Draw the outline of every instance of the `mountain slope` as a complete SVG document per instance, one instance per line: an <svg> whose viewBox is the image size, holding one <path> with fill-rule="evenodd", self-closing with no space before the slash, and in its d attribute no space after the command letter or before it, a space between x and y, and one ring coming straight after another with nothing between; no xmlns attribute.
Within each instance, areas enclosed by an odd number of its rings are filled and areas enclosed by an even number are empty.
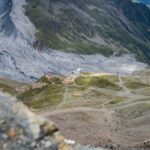
<svg viewBox="0 0 150 150"><path fill-rule="evenodd" d="M116 74L117 72L124 73L128 73L145 68L147 65L136 61L132 54L123 54L129 50L124 47L134 45L133 39L129 45L127 41L136 37L136 42L135 47L139 47L137 49L133 49L137 57L140 57L140 59L149 62L147 57L149 52L147 48L141 49L140 38L134 35L131 39L129 33L118 19L118 14L122 14L120 17L124 16L119 10L118 6L112 1L104 2L106 1L69 1L65 0L59 1L44 1L36 0L27 1L28 5L27 6L25 0L1 0L0 3L0 76L28 82L35 80L50 72L55 74L68 75L78 68L82 68L83 71L88 72L107 72ZM139 30L135 29L138 35L143 37L141 40L145 48L147 39L143 34L142 30L145 30L147 26ZM94 55L82 55L57 51L51 49L51 48L77 53L90 54ZM134 30L133 24L129 20L123 17L131 29ZM149 11L144 16L144 21L148 23L146 15ZM119 44L118 40L123 40L123 42ZM26 13L30 18L30 19L24 14ZM101 53L96 55L92 53ZM95 8L96 5L100 8ZM101 54L105 55L106 57L102 56ZM38 49L42 50L44 51L39 51ZM108 57L113 54L115 55Z"/></svg>
<svg viewBox="0 0 150 150"><path fill-rule="evenodd" d="M39 30L36 35L37 39L34 46L40 47L47 47L64 50L66 51L86 54L101 53L106 56L111 56L114 52L119 53L123 53L129 51L135 54L138 59L140 60L149 62L150 54L150 28L149 30L150 22L150 9L143 4L134 3L129 0L78 0L56 0L58 1L51 0L49 1L45 0L43 1L27 0L28 4L26 7L26 13L37 28Z"/></svg>
<svg viewBox="0 0 150 150"><path fill-rule="evenodd" d="M133 0L133 2L143 3L147 5L149 8L150 6L150 1L148 0Z"/></svg>

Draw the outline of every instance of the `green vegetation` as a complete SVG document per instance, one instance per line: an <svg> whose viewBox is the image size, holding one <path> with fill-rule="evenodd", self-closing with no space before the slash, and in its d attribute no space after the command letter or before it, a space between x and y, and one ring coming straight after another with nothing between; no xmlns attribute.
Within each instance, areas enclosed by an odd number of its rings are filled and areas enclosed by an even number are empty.
<svg viewBox="0 0 150 150"><path fill-rule="evenodd" d="M37 82L47 83L51 83L51 81L49 81L49 79L45 76L41 77Z"/></svg>
<svg viewBox="0 0 150 150"><path fill-rule="evenodd" d="M53 79L52 77L50 81L56 84L62 84L62 81L60 77L53 77Z"/></svg>
<svg viewBox="0 0 150 150"><path fill-rule="evenodd" d="M146 9L142 9L144 16L140 13L140 9L131 10L134 12L128 16L126 16L126 13L122 15L127 18L129 23L125 25L124 20L118 17L117 11L114 2L114 9L112 8L108 11L109 4L102 4L97 1L87 1L83 2L79 1L78 3L70 1L66 1L69 5L67 6L65 2L61 1L64 5L60 5L57 1L28 0L27 0L27 5L25 6L26 14L34 24L38 30L36 34L37 40L34 45L40 48L46 47L55 49L60 50L72 52L86 54L91 54L100 53L108 57L112 55L115 50L119 50L122 55L125 51L125 48L135 54L137 59L149 63L150 51L150 47L149 43L150 39L149 31L147 30L149 27L148 21L149 19L149 13ZM101 42L98 37L99 37L108 43L112 43L106 45ZM145 18L142 25L141 21L132 18ZM95 9L88 8L88 4L89 5L95 6ZM111 48L114 44L115 49ZM58 5L57 9L55 8L56 4ZM127 7L130 11L131 7ZM76 10L74 7L78 8ZM138 16L141 14L143 16ZM81 12L78 9L82 10ZM66 5L66 7L63 6Z"/></svg>
<svg viewBox="0 0 150 150"><path fill-rule="evenodd" d="M67 95L66 102L65 106L72 106L72 107L80 104L81 105L86 106L90 105L94 107L100 107L102 103L102 101L100 101L100 97L102 97L105 99L109 97L110 97L109 94L98 91L99 88L111 89L116 91L121 89L116 83L118 80L118 78L112 75L108 75L92 76L92 74L90 74L86 73L86 74L80 76L76 78L74 82L77 84L68 85ZM33 87L29 86L27 90L22 93L18 95L18 98L23 101L26 105L33 109L41 109L46 108L48 107L52 109L56 107L58 104L63 103L64 99L65 99L66 85L63 84L63 81L67 79L59 76L47 77L44 76L37 81ZM93 89L91 88L96 87Z"/></svg>
<svg viewBox="0 0 150 150"><path fill-rule="evenodd" d="M138 77L134 77L130 76L132 77L126 77L122 78L126 87L132 90L137 89L143 88L147 88L150 87L150 82L148 80L144 81L144 76L142 81L142 78Z"/></svg>
<svg viewBox="0 0 150 150"><path fill-rule="evenodd" d="M129 76L127 77L122 77L122 79L125 83L128 82L142 82L140 78L138 77L133 76Z"/></svg>
<svg viewBox="0 0 150 150"><path fill-rule="evenodd" d="M126 87L130 88L128 89L134 89L132 90L137 89L143 88L150 87L150 85L139 82L127 82L129 83L125 83Z"/></svg>
<svg viewBox="0 0 150 150"><path fill-rule="evenodd" d="M76 53L87 54L91 54L100 53L107 57L111 56L113 54L113 50L109 47L104 45L99 45L95 43L87 42L89 43L83 42L80 40L80 42L75 42L72 48L74 48L76 51ZM90 43L92 44L89 44Z"/></svg>
<svg viewBox="0 0 150 150"><path fill-rule="evenodd" d="M18 98L22 100L26 105L33 109L41 109L47 107L51 107L52 109L52 107L57 105L58 104L62 101L63 95L64 90L62 85L58 85L54 84L55 85L44 86L46 87L34 89L30 89L27 91L18 96Z"/></svg>
<svg viewBox="0 0 150 150"><path fill-rule="evenodd" d="M21 82L5 78L0 78L0 91L2 91L8 93L13 96L15 96L23 90L25 86L29 86L27 85L29 84Z"/></svg>
<svg viewBox="0 0 150 150"><path fill-rule="evenodd" d="M123 102L123 100L121 99L114 99L116 100L112 100L109 104L113 105L116 104Z"/></svg>
<svg viewBox="0 0 150 150"><path fill-rule="evenodd" d="M32 89L32 87L28 87L30 88L28 90L24 92L19 95L18 94L18 98L22 100L23 101L27 100L31 100L33 97L37 95L43 91L47 89L48 86L43 86L45 87Z"/></svg>
<svg viewBox="0 0 150 150"><path fill-rule="evenodd" d="M36 34L37 39L38 43L35 43L35 46L42 47L48 47L59 50L68 51L69 49L69 52L72 51L76 53L89 54L100 53L107 57L113 54L113 50L110 47L87 40L81 33L89 37L92 33L93 38L95 36L94 33L93 29L89 29L92 27L85 27L84 23L82 19L78 20L75 15L73 11L66 9L63 11L62 15L58 16L56 20L55 15L55 11L50 7L53 7L49 5L50 8L45 7L45 3L40 0L39 0L35 2L32 0L31 1L27 0L28 4L25 8L26 8L26 14L32 21L38 30ZM67 22L69 22L72 24L73 28L69 27Z"/></svg>
<svg viewBox="0 0 150 150"><path fill-rule="evenodd" d="M62 41L58 36L59 35L57 35L50 31L47 32L43 31L39 31L41 32L37 32L36 36L38 40L38 42L41 42L39 43L45 47L49 47L57 50L62 50L67 48L68 44Z"/></svg>
<svg viewBox="0 0 150 150"><path fill-rule="evenodd" d="M119 80L118 76L114 75L101 75L100 78L107 80L111 82L119 82Z"/></svg>
<svg viewBox="0 0 150 150"><path fill-rule="evenodd" d="M0 83L0 90L4 92L6 92L12 95L16 95L17 93L16 89L15 88L3 83Z"/></svg>
<svg viewBox="0 0 150 150"><path fill-rule="evenodd" d="M124 95L121 96L119 95L122 89L119 85L119 80L118 76L107 74L86 73L82 73L79 77L78 75L75 79L72 79L74 83L72 84L68 84L70 83L70 79L64 77L58 76L53 76L45 77L45 76L39 79L34 85L29 87L28 90L24 91L23 93L19 94L18 98L24 102L24 104L25 104L31 108L36 109L42 109L47 108L52 109L56 108L56 106L64 108L71 108L80 106L81 107L87 107L89 106L95 108L101 108L103 103L105 103L107 107L112 107L117 104L121 105L126 99L127 103L129 98ZM130 89L135 89L133 92L139 91L136 89L143 88L145 91L145 89L149 89L149 85L144 83L136 76L132 76L128 77L122 77L124 86ZM130 96L132 97L132 93Z"/></svg>
<svg viewBox="0 0 150 150"><path fill-rule="evenodd" d="M90 86L94 86L100 88L106 88L114 90L121 90L121 89L118 85L103 78L95 76L96 77L90 76L85 76L87 77L81 76L77 78L76 78L75 82L77 85L84 86L88 86L86 87Z"/></svg>
<svg viewBox="0 0 150 150"><path fill-rule="evenodd" d="M50 84L62 84L62 80L61 77L54 76L50 78L49 78L45 76L41 77L37 82L37 83L40 82Z"/></svg>

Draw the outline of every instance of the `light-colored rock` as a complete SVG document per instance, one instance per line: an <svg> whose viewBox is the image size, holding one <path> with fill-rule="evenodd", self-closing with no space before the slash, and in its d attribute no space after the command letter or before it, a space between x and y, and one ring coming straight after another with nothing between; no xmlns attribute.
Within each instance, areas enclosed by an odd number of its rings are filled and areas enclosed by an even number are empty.
<svg viewBox="0 0 150 150"><path fill-rule="evenodd" d="M9 129L7 134L10 139L12 139L16 137L16 132L15 128L11 128Z"/></svg>

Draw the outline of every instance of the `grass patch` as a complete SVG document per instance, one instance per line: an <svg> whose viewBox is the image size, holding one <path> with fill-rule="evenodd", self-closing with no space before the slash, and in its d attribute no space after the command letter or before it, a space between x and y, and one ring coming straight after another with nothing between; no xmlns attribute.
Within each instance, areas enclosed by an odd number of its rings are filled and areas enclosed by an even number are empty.
<svg viewBox="0 0 150 150"><path fill-rule="evenodd" d="M119 82L119 80L118 76L112 75L101 75L100 78L107 80L111 82Z"/></svg>
<svg viewBox="0 0 150 150"><path fill-rule="evenodd" d="M140 78L138 77L136 77L132 76L134 77L130 76L128 77L122 77L122 80L125 82L140 82L138 81L142 82Z"/></svg>
<svg viewBox="0 0 150 150"><path fill-rule="evenodd" d="M52 77L50 81L56 84L62 84L62 82L61 78L57 77L53 77L53 79Z"/></svg>
<svg viewBox="0 0 150 150"><path fill-rule="evenodd" d="M4 92L6 92L12 95L13 96L15 96L22 91L25 87L29 85L29 84L13 80L6 78L0 78L0 90Z"/></svg>
<svg viewBox="0 0 150 150"><path fill-rule="evenodd" d="M75 82L76 84L82 86L87 86L85 87L94 86L100 88L106 88L114 90L120 90L121 88L116 84L100 77L94 77L86 76L88 77L81 76L77 78L76 77Z"/></svg>
<svg viewBox="0 0 150 150"><path fill-rule="evenodd" d="M123 102L123 100L121 99L114 99L116 100L112 100L109 104L113 105Z"/></svg>
<svg viewBox="0 0 150 150"><path fill-rule="evenodd" d="M149 81L148 83L143 81L142 80L141 78L137 77L125 77L123 78L122 78L126 87L132 90L137 89L143 88L147 88L150 87Z"/></svg>
<svg viewBox="0 0 150 150"><path fill-rule="evenodd" d="M42 77L38 80L36 81L39 82L51 84L53 83L54 84L62 84L62 78L60 77L56 77L56 76L49 78L45 76Z"/></svg>
<svg viewBox="0 0 150 150"><path fill-rule="evenodd" d="M49 81L48 77L44 76L42 77L38 80L36 81L38 82L47 83L51 84L51 81Z"/></svg>
<svg viewBox="0 0 150 150"><path fill-rule="evenodd" d="M51 107L55 106L61 102L61 96L56 94L54 94L52 95L45 96L42 98L43 97L39 98L35 99L37 100L25 101L24 100L24 104L28 106L29 108L36 109L43 109L48 107L52 108Z"/></svg>
<svg viewBox="0 0 150 150"><path fill-rule="evenodd" d="M3 83L0 83L0 89L2 92L6 92L14 96L15 94L16 96L17 92L15 88Z"/></svg>
<svg viewBox="0 0 150 150"><path fill-rule="evenodd" d="M61 102L63 97L64 90L62 85L58 85L54 84L54 85L45 86L45 87L37 89L29 89L29 90L25 92L20 95L19 94L19 99L21 99L24 103L26 105L30 108L35 109L42 109L47 107L51 107L55 106Z"/></svg>
<svg viewBox="0 0 150 150"><path fill-rule="evenodd" d="M113 50L109 47L104 45L92 44L94 43L89 44L89 42L87 43L80 40L80 42L74 42L74 46L73 47L76 51L77 53L86 54L93 54L100 53L105 56L108 57L112 55L113 54Z"/></svg>
<svg viewBox="0 0 150 150"><path fill-rule="evenodd" d="M129 83L125 83L126 87L128 87L130 89L138 89L143 88L150 87L150 85L139 82L127 82Z"/></svg>
<svg viewBox="0 0 150 150"><path fill-rule="evenodd" d="M44 86L46 87L33 89L31 87L26 91L22 93L19 95L18 96L19 99L23 101L32 99L32 98L40 93L45 90L46 90L47 86Z"/></svg>

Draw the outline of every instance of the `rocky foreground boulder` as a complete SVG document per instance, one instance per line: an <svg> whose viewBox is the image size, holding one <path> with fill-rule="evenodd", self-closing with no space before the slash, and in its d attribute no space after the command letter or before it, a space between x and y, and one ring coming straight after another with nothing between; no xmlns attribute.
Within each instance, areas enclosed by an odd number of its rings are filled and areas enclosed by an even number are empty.
<svg viewBox="0 0 150 150"><path fill-rule="evenodd" d="M4 93L0 92L0 150L150 150L150 140L147 140L143 142L141 142L141 145L138 145L132 148L122 148L122 147L111 144L101 145L105 148L97 148L89 146L82 146L73 141L69 140L67 140L62 136L57 127L53 122L49 121L48 121L44 118L37 115L32 112L24 105L15 98Z"/></svg>
<svg viewBox="0 0 150 150"><path fill-rule="evenodd" d="M64 138L60 133L58 129L53 122L48 121L45 119L41 117L36 115L30 111L29 111L27 107L25 106L15 98L0 92L0 150L59 150L81 150L85 150L92 149L94 148L83 147L73 142L69 142L69 140L64 139ZM99 150L104 150L100 148L99 148Z"/></svg>

